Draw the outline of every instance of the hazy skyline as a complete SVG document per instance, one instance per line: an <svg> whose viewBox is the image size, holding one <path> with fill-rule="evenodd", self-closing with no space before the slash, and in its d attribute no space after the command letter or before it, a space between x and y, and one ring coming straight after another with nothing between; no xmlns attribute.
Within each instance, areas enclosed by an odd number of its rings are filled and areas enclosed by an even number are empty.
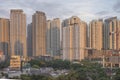
<svg viewBox="0 0 120 80"><path fill-rule="evenodd" d="M81 17L79 18L87 22L93 20L91 19L96 19L106 17L118 16L116 17L120 18L120 0L0 0L1 4L0 2L0 17L9 18L10 9L23 9L27 16L27 22L30 23L31 21L31 20L33 13L38 10L38 11L42 11L46 13L47 17L47 19L57 18L56 17L63 19L71 17L69 16L73 16L75 15Z"/></svg>

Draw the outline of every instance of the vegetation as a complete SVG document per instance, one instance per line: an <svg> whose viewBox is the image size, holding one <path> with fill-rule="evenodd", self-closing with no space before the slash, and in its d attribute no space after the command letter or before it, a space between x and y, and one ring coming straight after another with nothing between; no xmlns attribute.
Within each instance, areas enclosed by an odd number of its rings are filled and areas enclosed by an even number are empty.
<svg viewBox="0 0 120 80"><path fill-rule="evenodd" d="M33 76L27 75L28 76L24 75L21 75L21 79L24 80L53 80L53 78L49 76L37 75L31 75Z"/></svg>
<svg viewBox="0 0 120 80"><path fill-rule="evenodd" d="M9 66L10 62L9 60L4 60L6 61L0 62L0 69L7 68Z"/></svg>
<svg viewBox="0 0 120 80"><path fill-rule="evenodd" d="M116 71L116 75L112 77L114 77L114 80L120 80L120 69L117 69Z"/></svg>
<svg viewBox="0 0 120 80"><path fill-rule="evenodd" d="M36 67L51 67L55 69L70 69L70 61L64 60L65 61L61 60L57 59L59 60L46 61L40 60L32 60L29 62L34 69L35 64L36 65L38 66Z"/></svg>
<svg viewBox="0 0 120 80"><path fill-rule="evenodd" d="M56 70L57 69L66 69L70 70L69 74L65 75L61 75L56 78L51 76L41 75L21 75L20 79L25 80L111 80L110 78L111 77L107 75L106 69L102 68L102 66L100 64L91 62L86 60L82 61L79 63L75 63L65 60L53 60L49 61L37 60L38 59L29 61L30 65L32 65L30 66L34 68L47 67L51 67ZM120 69L116 69L112 72L116 73L112 76L112 80L116 80L120 80ZM1 62L0 65L0 69L1 69L5 68L9 66L9 60L4 61L6 62ZM19 79L19 77L14 77L14 79ZM3 75L1 76L9 76L7 75L1 74Z"/></svg>
<svg viewBox="0 0 120 80"><path fill-rule="evenodd" d="M116 74L112 76L112 79L110 79L110 77L111 76L107 75L106 69L105 69L101 67L103 66L97 63L94 63L86 60L85 62L85 60L80 62L81 63L76 63L70 62L66 60L65 61L61 60L44 61L42 61L44 60L32 60L29 62L33 68L47 67L51 67L55 69L67 69L71 71L66 75L61 75L57 77L53 77L48 75L21 75L21 77L14 77L14 79L29 80L116 80L120 80L120 69L116 69L115 68L114 73L116 72ZM110 69L107 69L107 71L108 70Z"/></svg>
<svg viewBox="0 0 120 80"><path fill-rule="evenodd" d="M52 77L52 76L36 75L21 75L20 79L21 78L23 80L111 80L110 77L110 75L107 75L107 73L106 69L102 68L102 65L85 60L78 63L71 62L66 60L53 60L49 61L37 60L38 59L34 60L29 61L29 62L31 66L31 67L36 68L40 69L38 68L43 67L51 67L56 70L59 69L65 69L70 70L69 74L65 75L61 75L56 78ZM115 74L113 75L112 76L112 80L120 80L120 69L118 68L119 69L114 69L114 71L111 71ZM0 69L1 69L5 68L9 66L9 60L4 61L6 62L1 62L0 65ZM19 79L19 77L14 77L14 79ZM1 76L9 76L7 75L1 74L3 75Z"/></svg>
<svg viewBox="0 0 120 80"><path fill-rule="evenodd" d="M71 72L67 75L60 75L59 77L55 78L54 78L50 76L40 76L42 75L37 76L33 75L35 76L25 76L27 75L21 76L22 80L110 80L110 79L109 75L108 77L105 71L105 69L103 69L101 65L97 63L92 63L88 61L82 61L79 63L74 63L64 60L66 61L60 60L56 60L45 62L47 61L31 60L29 63L32 65L30 66L38 65L36 66L43 67L51 67L55 69L69 69L70 71ZM120 73L119 71L118 75ZM116 78L115 80L117 80Z"/></svg>

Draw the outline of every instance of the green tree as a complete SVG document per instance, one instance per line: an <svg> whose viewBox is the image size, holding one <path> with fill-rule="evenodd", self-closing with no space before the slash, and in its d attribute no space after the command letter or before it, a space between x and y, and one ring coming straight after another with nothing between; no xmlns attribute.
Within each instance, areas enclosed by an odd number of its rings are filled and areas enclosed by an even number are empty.
<svg viewBox="0 0 120 80"><path fill-rule="evenodd" d="M36 68L38 69L41 68L37 65L33 65L32 68Z"/></svg>
<svg viewBox="0 0 120 80"><path fill-rule="evenodd" d="M114 76L114 80L120 80L120 69L117 69L116 71L116 75Z"/></svg>

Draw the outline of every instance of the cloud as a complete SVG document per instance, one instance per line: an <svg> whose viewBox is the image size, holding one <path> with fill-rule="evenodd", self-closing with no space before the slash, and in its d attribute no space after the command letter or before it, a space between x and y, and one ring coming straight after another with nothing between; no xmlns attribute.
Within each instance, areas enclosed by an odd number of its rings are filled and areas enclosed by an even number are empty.
<svg viewBox="0 0 120 80"><path fill-rule="evenodd" d="M55 3L54 0L51 1L37 0L36 1L32 0L26 1L28 0L24 1L26 0L15 1L17 0L9 1L7 0L2 3L4 4L0 4L0 8L1 7L8 12L5 13L9 14L11 8L12 9L23 9L24 11L27 15L27 21L30 22L31 22L32 18L31 20L33 13L34 15L35 11L42 11L46 13L46 15L50 17L50 18L57 17L61 16L62 8L61 10L62 4L58 3ZM3 13L0 14L5 15Z"/></svg>
<svg viewBox="0 0 120 80"><path fill-rule="evenodd" d="M10 8L11 9L23 9L27 16L27 23L30 23L32 19L32 15L36 12L34 11L42 11L46 13L47 19L50 19L58 17L59 18L63 19L73 16L73 15L78 16L82 19L86 21L91 20L93 18L98 18L98 16L101 16L109 14L109 12L110 11L104 10L109 8L107 7L111 7L113 6L106 5L106 1L109 5L109 1L110 2L112 3L113 1L111 2L112 1L103 0L99 1L101 0L1 0L0 9L0 17L5 16L9 17ZM102 4L103 3L105 4Z"/></svg>
<svg viewBox="0 0 120 80"><path fill-rule="evenodd" d="M7 10L0 8L0 17L7 18L9 18L9 14Z"/></svg>
<svg viewBox="0 0 120 80"><path fill-rule="evenodd" d="M15 9L19 8L25 10L23 11L27 14L27 18L28 22L30 22L32 17L33 13L38 10L45 12L48 18L49 19L57 17L63 18L61 19L74 15L78 15L82 13L80 12L86 13L86 14L92 10L92 6L94 5L90 4L95 1L81 0L82 1L76 0L75 1L71 0L67 1L69 0L63 1L59 0L55 1L57 0L51 0L47 1L43 0L35 0L37 1L32 0L26 1L28 0L18 0L20 1L15 0L9 1L11 0L9 0L2 1L2 4L0 4L0 8L1 7L8 11L7 13L8 13L10 9L14 8Z"/></svg>
<svg viewBox="0 0 120 80"><path fill-rule="evenodd" d="M113 9L115 12L120 13L120 0L116 0L118 1L114 4Z"/></svg>
<svg viewBox="0 0 120 80"><path fill-rule="evenodd" d="M108 11L102 11L98 12L95 14L100 16L101 15L105 15L109 13Z"/></svg>

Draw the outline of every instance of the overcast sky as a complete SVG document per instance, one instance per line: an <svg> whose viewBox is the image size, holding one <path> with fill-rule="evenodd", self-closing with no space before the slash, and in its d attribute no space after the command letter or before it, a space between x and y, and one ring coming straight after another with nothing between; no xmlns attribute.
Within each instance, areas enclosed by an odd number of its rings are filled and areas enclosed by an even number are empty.
<svg viewBox="0 0 120 80"><path fill-rule="evenodd" d="M84 21L88 22L92 20L93 19L104 18L116 16L119 18L120 18L120 0L0 0L0 17L9 18L10 13L10 9L23 9L27 16L27 23L30 23L31 21L32 16L35 11L42 11L46 13L47 19L60 18L62 20L66 18L68 18L72 16L78 16Z"/></svg>

